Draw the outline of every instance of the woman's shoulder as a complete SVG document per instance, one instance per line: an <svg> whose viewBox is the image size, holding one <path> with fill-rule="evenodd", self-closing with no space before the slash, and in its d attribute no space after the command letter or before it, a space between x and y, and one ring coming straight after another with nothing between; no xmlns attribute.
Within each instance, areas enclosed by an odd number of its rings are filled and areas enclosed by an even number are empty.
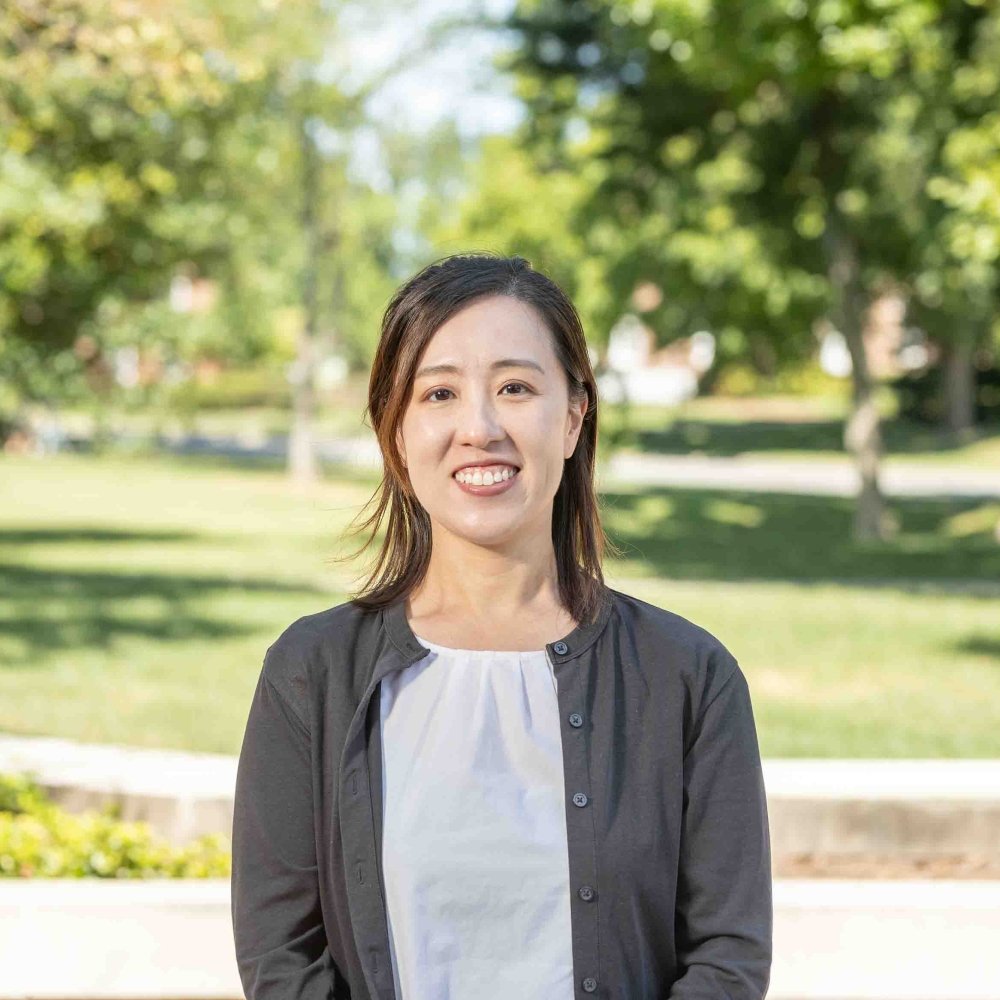
<svg viewBox="0 0 1000 1000"><path fill-rule="evenodd" d="M313 651L332 639L340 643L365 630L376 626L378 611L365 609L351 599L332 607L297 618L282 630L268 649L269 654L272 650L279 656L295 655Z"/></svg>
<svg viewBox="0 0 1000 1000"><path fill-rule="evenodd" d="M699 688L717 690L739 667L737 659L722 639L706 627L678 613L621 591L611 590L620 627L629 635L639 656L646 660L667 665L684 679L695 684Z"/></svg>
<svg viewBox="0 0 1000 1000"><path fill-rule="evenodd" d="M343 672L336 668L340 663L360 664L365 650L376 647L379 611L363 608L351 599L332 607L299 617L284 628L266 649L262 669L267 680L295 705L301 706L315 688L316 681Z"/></svg>
<svg viewBox="0 0 1000 1000"><path fill-rule="evenodd" d="M707 628L676 612L629 594L611 589L615 604L623 624L645 638L658 642L665 642L672 646L684 646L694 650L726 650L725 645L721 639Z"/></svg>

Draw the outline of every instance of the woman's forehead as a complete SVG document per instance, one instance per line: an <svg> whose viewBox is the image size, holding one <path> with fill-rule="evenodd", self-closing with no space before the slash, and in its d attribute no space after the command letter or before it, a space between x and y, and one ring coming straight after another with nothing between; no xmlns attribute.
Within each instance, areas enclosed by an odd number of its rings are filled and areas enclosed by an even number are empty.
<svg viewBox="0 0 1000 1000"><path fill-rule="evenodd" d="M452 316L434 332L423 350L419 367L444 364L487 369L498 362L511 358L529 359L544 367L554 359L551 336L544 322L532 307L504 296L475 303Z"/></svg>

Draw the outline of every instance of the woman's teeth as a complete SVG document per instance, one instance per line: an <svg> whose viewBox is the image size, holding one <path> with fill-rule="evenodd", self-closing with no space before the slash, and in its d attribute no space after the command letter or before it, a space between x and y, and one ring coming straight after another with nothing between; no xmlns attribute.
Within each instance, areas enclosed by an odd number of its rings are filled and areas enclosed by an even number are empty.
<svg viewBox="0 0 1000 1000"><path fill-rule="evenodd" d="M507 480L513 477L517 472L516 468L504 466L468 469L461 469L453 475L460 482L475 485L492 485L498 482Z"/></svg>

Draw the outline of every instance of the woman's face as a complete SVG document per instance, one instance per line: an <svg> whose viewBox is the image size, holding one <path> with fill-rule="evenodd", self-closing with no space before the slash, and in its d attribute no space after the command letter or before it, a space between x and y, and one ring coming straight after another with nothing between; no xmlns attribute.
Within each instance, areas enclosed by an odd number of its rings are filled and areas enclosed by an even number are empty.
<svg viewBox="0 0 1000 1000"><path fill-rule="evenodd" d="M535 532L546 545L551 543L552 503L561 481L565 460L574 453L586 408L586 397L574 404L569 401L567 376L555 354L547 327L533 307L507 296L495 296L475 302L453 316L434 333L418 362L412 390L396 439L415 494L433 522L435 535L441 530L481 545L494 545ZM484 473L465 487L455 478L455 470L468 465L467 474ZM502 480L498 466L518 469L512 479ZM499 477L491 487L487 470Z"/></svg>

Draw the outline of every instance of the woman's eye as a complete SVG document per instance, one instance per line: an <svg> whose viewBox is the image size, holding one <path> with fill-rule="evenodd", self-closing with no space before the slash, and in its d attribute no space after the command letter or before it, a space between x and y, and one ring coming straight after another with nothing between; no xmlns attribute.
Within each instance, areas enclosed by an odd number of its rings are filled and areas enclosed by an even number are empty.
<svg viewBox="0 0 1000 1000"><path fill-rule="evenodd" d="M513 393L512 395L523 395L531 391L524 383L512 382L504 385L501 391L506 390L514 385L524 391ZM433 390L425 397L427 401L435 401L433 402L444 401L439 398L435 398L440 393L451 393L450 389L440 388ZM509 396L512 393L507 393Z"/></svg>

